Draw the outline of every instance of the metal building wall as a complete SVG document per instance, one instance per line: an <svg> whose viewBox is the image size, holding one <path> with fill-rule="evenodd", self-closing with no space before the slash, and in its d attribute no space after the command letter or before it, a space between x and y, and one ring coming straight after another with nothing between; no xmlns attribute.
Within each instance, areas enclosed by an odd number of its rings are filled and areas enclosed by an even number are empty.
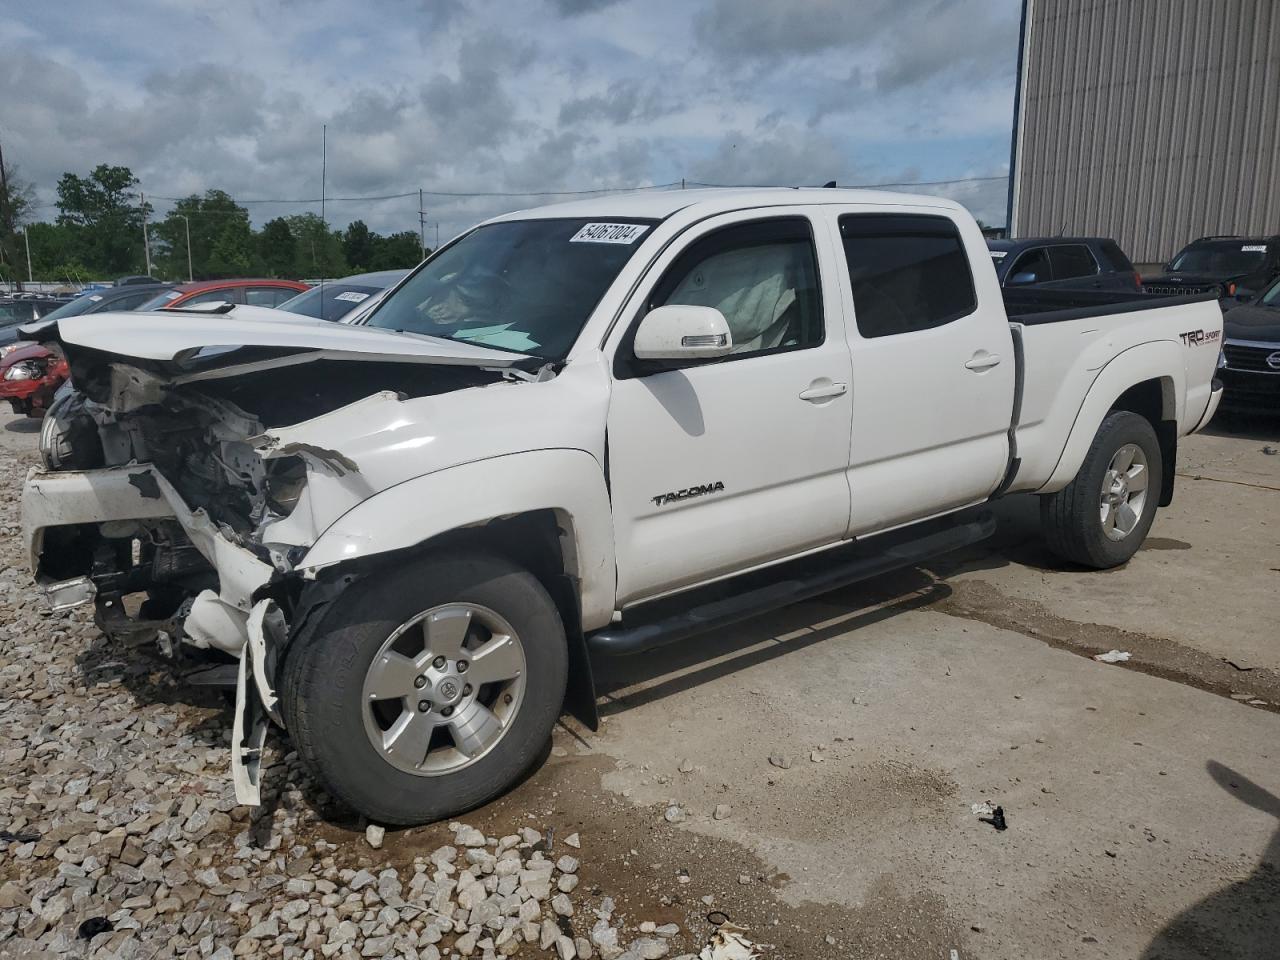
<svg viewBox="0 0 1280 960"><path fill-rule="evenodd" d="M1113 236L1136 262L1162 262L1194 237L1213 234L1280 233L1280 0L1027 0L1015 153L1011 231L1016 236L1068 234Z"/></svg>

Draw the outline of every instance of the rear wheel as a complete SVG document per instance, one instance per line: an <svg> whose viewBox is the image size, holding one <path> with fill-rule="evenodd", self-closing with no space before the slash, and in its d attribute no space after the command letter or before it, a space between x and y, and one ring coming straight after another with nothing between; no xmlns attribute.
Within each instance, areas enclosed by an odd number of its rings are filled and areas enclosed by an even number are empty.
<svg viewBox="0 0 1280 960"><path fill-rule="evenodd" d="M1159 498L1159 487L1163 473L1161 449L1154 429L1148 420L1127 410L1110 413L1103 422L1074 480L1062 490L1041 498L1042 525L1048 546L1057 554L1082 565L1100 569L1117 566L1129 560L1140 547L1151 527Z"/></svg>
<svg viewBox="0 0 1280 960"><path fill-rule="evenodd" d="M416 824L456 815L502 794L530 769L547 743L562 704L567 676L567 652L564 630L555 605L535 576L494 555L428 559L356 582L335 601L314 634L289 649L281 684L286 725L302 757L337 798L382 824Z"/></svg>

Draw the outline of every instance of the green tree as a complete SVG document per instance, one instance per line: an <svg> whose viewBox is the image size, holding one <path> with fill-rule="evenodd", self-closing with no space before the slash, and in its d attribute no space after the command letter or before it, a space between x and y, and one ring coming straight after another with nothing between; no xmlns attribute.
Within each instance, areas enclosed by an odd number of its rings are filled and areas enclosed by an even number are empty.
<svg viewBox="0 0 1280 960"><path fill-rule="evenodd" d="M169 214L154 229L158 251L156 258L160 274L168 278L184 278L188 276L187 233L189 224L192 274L195 278L219 278L252 272L258 257L247 210L237 204L224 190L210 189L202 196L192 195L176 202Z"/></svg>
<svg viewBox="0 0 1280 960"><path fill-rule="evenodd" d="M330 231L322 219L312 212L288 217L288 223L296 242L295 261L293 275L297 277L321 278L342 276L351 272L343 252L341 232Z"/></svg>
<svg viewBox="0 0 1280 960"><path fill-rule="evenodd" d="M144 210L134 192L138 180L127 167L100 164L86 177L64 172L57 185L58 223L71 228L75 255L72 259L85 264L93 272L108 276L139 272L145 265L142 230Z"/></svg>
<svg viewBox="0 0 1280 960"><path fill-rule="evenodd" d="M264 272L272 277L294 277L297 260L297 241L292 231L288 220L284 218L276 218L265 223L256 238L260 263L262 263Z"/></svg>
<svg viewBox="0 0 1280 960"><path fill-rule="evenodd" d="M25 279L27 275L24 239L20 229L28 221L34 205L34 191L32 185L20 177L15 166L4 162L0 156L0 276L9 281Z"/></svg>
<svg viewBox="0 0 1280 960"><path fill-rule="evenodd" d="M358 272L370 270L374 261L380 237L369 229L362 220L355 220L349 224L343 235L342 245L346 262L353 271Z"/></svg>
<svg viewBox="0 0 1280 960"><path fill-rule="evenodd" d="M255 272L254 265L257 260L253 232L247 220L237 220L225 221L214 242L207 268L208 276L216 278L245 276Z"/></svg>
<svg viewBox="0 0 1280 960"><path fill-rule="evenodd" d="M377 238L375 254L369 266L370 270L381 270L410 268L416 266L423 258L419 235L412 231L405 231Z"/></svg>

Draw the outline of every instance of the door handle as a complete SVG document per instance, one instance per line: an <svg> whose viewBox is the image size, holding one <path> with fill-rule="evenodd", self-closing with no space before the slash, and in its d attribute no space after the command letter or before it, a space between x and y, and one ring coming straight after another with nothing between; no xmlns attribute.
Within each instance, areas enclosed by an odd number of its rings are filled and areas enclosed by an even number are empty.
<svg viewBox="0 0 1280 960"><path fill-rule="evenodd" d="M969 360L963 365L970 370L980 372L996 366L1001 362L1001 358L997 355L984 353Z"/></svg>
<svg viewBox="0 0 1280 960"><path fill-rule="evenodd" d="M828 381L824 382L819 381L803 391L798 395L800 399L815 403L841 396L847 392L848 387L846 383Z"/></svg>

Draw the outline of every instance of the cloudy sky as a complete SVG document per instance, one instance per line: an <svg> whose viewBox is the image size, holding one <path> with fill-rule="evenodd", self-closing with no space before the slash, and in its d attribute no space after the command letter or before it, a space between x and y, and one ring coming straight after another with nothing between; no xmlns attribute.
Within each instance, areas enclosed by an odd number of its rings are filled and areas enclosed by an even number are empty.
<svg viewBox="0 0 1280 960"><path fill-rule="evenodd" d="M242 200L315 198L320 192L322 123L328 125L327 196L356 198L427 190L428 220L439 223L442 239L486 216L551 201L554 197L479 195L633 187L690 180L721 184L890 183L1000 177L1007 173L1020 0L357 0L115 0L61 0L55 3L4 4L0 12L0 137L6 157L48 202L62 171L86 172L99 161L128 165L151 197L176 197L218 186ZM328 219L337 226L359 217L381 231L417 229L417 194L411 198L328 203ZM987 222L1004 223L1005 182L983 180L930 188L962 201ZM318 205L251 204L255 222Z"/></svg>

